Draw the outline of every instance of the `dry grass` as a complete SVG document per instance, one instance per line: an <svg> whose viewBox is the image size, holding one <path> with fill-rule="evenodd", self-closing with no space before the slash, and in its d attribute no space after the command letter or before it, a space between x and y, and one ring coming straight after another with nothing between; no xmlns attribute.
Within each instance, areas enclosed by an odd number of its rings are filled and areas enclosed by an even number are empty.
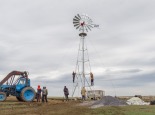
<svg viewBox="0 0 155 115"><path fill-rule="evenodd" d="M48 103L44 103L32 102L31 103L25 102L20 102L15 99L16 98L10 97L4 102L0 102L0 115L155 115L155 106L122 106L124 107L112 106L108 107L108 106L100 108L95 109L91 109L85 106L75 106L80 103L82 102L78 101L74 101L64 102L61 100L48 100Z"/></svg>
<svg viewBox="0 0 155 115"><path fill-rule="evenodd" d="M75 105L79 102L72 101L66 102L65 102L62 100L52 100L48 99L48 103L36 102L21 102L17 101L14 97L10 97L4 102L0 102L0 115L52 115L50 114L55 115L65 115L66 113L73 112L75 110L76 113L80 113L81 112L76 112L76 108L80 108L82 107L72 106Z"/></svg>

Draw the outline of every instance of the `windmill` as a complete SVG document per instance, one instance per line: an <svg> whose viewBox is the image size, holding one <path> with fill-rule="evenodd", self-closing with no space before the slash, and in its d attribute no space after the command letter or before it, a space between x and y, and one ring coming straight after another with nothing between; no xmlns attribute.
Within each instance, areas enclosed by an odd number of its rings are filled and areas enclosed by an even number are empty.
<svg viewBox="0 0 155 115"><path fill-rule="evenodd" d="M73 24L76 29L80 31L79 37L80 35L80 41L78 53L77 61L75 69L76 77L76 82L73 83L73 87L74 87L72 95L72 98L74 94L77 87L81 86L82 87L89 87L91 90L91 86L87 79L90 75L91 69L89 58L88 51L86 43L86 41L85 37L87 36L87 32L90 31L91 31L91 29L98 26L98 25L93 24L93 21L85 14L79 15L81 14L77 14L73 19Z"/></svg>

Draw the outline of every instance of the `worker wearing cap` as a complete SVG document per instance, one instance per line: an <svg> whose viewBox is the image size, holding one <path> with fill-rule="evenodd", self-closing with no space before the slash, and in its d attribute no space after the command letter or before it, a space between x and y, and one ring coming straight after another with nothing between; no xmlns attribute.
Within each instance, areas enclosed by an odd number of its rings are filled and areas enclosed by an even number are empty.
<svg viewBox="0 0 155 115"><path fill-rule="evenodd" d="M37 102L40 102L41 96L41 90L40 85L38 85L37 92Z"/></svg>

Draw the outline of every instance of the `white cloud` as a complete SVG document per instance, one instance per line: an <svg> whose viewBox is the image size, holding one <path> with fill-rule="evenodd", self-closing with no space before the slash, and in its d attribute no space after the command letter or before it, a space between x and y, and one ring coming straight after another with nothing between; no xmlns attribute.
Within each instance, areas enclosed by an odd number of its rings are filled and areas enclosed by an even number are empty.
<svg viewBox="0 0 155 115"><path fill-rule="evenodd" d="M120 95L133 95L132 89L137 88L142 94L147 95L144 91L145 88L153 87L148 84L153 82L153 73L155 66L154 46L155 42L154 38L155 36L155 28L154 1L138 0L139 1L129 0L116 0L109 1L99 0L98 1L92 0L84 0L74 1L66 0L62 1L46 0L43 1L39 0L24 0L4 1L0 0L0 5L0 65L0 79L1 79L12 70L29 71L34 88L38 84L43 85L47 85L51 91L50 95L59 95L59 91L65 85L72 89L72 79L71 72L75 69L79 40L78 31L73 27L72 20L77 13L85 13L89 15L95 23L100 25L99 29L94 28L86 37L90 60L92 66L91 68L95 76L95 84L97 88L105 89L107 93L113 95L114 87L107 82L114 79L118 82L112 84L121 90L116 90ZM134 80L139 81L139 85L131 84ZM145 80L149 77L152 80ZM45 81L49 78L49 82ZM132 92L131 94L126 89ZM41 81L36 81L40 79Z"/></svg>

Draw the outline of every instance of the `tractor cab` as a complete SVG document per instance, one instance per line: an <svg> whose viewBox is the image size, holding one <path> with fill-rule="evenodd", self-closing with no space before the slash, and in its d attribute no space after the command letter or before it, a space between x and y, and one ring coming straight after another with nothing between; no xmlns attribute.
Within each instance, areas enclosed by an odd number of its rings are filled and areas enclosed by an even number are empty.
<svg viewBox="0 0 155 115"><path fill-rule="evenodd" d="M16 90L17 92L21 92L22 89L26 87L29 87L30 85L30 79L22 77L20 78L19 79L16 85Z"/></svg>

